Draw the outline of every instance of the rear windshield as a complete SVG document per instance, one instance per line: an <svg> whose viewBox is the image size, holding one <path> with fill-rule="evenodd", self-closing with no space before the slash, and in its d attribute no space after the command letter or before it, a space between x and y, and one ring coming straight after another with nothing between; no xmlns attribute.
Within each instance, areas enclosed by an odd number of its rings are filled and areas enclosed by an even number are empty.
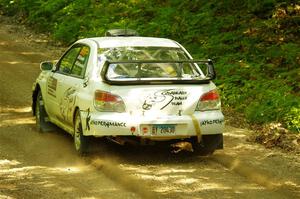
<svg viewBox="0 0 300 199"><path fill-rule="evenodd" d="M153 79L162 78L193 78L201 76L200 72L196 64L192 63L142 63L143 60L149 61L154 60L164 61L162 60L190 60L186 54L182 49L178 48L156 47L119 47L115 48L105 49L103 48L98 50L99 56L104 56L106 60L115 61L141 61L141 63L126 63L110 64L107 71L106 76L109 79L132 78L149 78Z"/></svg>

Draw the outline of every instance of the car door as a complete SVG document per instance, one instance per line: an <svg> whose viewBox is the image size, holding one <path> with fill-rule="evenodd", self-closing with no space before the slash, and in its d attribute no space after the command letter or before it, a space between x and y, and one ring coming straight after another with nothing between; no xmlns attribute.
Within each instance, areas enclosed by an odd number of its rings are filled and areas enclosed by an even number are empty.
<svg viewBox="0 0 300 199"><path fill-rule="evenodd" d="M71 113L72 107L75 104L76 94L79 88L83 86L85 71L88 59L89 53L89 47L80 44L76 44L69 49L63 56L56 65L56 70L51 77L48 78L48 84L47 82L48 90L48 96L49 115L54 116L54 119L64 123L70 124Z"/></svg>
<svg viewBox="0 0 300 199"><path fill-rule="evenodd" d="M60 93L61 93L59 100L59 106L60 110L59 115L60 120L69 125L72 126L73 122L73 114L75 106L76 100L78 100L77 96L79 92L84 92L85 84L85 74L89 57L90 50L88 46L81 46L78 54L73 64L71 71L69 75L65 76L63 85L60 89Z"/></svg>

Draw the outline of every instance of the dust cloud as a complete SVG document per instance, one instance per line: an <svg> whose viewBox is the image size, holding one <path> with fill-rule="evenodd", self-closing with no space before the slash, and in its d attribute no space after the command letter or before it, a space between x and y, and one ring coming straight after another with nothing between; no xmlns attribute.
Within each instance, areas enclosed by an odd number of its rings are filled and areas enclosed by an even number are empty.
<svg viewBox="0 0 300 199"><path fill-rule="evenodd" d="M159 198L158 194L150 190L150 188L145 185L144 184L141 179L138 179L125 173L122 169L118 167L119 163L111 158L110 159L104 158L106 159L101 159L98 157L93 157L95 158L91 158L91 165L92 165L96 168L102 172L109 178L114 181L119 183L123 187L127 190L137 194L142 198L147 199L152 199Z"/></svg>

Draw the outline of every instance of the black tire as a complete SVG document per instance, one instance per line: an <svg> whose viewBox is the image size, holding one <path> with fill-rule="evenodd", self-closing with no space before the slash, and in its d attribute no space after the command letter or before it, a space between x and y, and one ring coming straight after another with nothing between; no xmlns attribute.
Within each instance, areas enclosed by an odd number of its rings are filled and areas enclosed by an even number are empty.
<svg viewBox="0 0 300 199"><path fill-rule="evenodd" d="M45 110L44 105L44 104L41 92L39 91L36 98L35 107L35 108L36 126L37 130L42 133L45 132L52 131L56 128L53 127L55 126L46 120L48 120L48 116Z"/></svg>
<svg viewBox="0 0 300 199"><path fill-rule="evenodd" d="M213 135L203 135L200 143L197 142L197 138L194 138L192 141L194 151L197 155L204 156L212 155L216 149L223 149L223 134L217 134Z"/></svg>
<svg viewBox="0 0 300 199"><path fill-rule="evenodd" d="M88 152L88 148L89 142L88 137L83 135L82 130L82 125L80 116L80 112L78 111L76 111L74 122L74 134L73 134L75 150L81 155L83 155L87 153Z"/></svg>

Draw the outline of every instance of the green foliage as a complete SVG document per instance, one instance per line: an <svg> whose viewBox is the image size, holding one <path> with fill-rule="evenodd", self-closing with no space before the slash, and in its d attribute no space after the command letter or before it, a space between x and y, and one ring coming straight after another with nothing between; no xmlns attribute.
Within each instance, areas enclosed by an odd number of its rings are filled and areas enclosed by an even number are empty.
<svg viewBox="0 0 300 199"><path fill-rule="evenodd" d="M284 120L288 127L289 128L300 133L300 107L292 107L287 113L284 118Z"/></svg>
<svg viewBox="0 0 300 199"><path fill-rule="evenodd" d="M57 30L53 33L53 37L57 40L63 41L66 43L70 43L74 42L78 35L80 30L80 23L77 18L75 18L69 17L69 19L66 23L65 21L59 24L54 28Z"/></svg>
<svg viewBox="0 0 300 199"><path fill-rule="evenodd" d="M1 0L0 3L0 10L5 14L9 16L12 16L18 13L18 11L20 8L18 4L14 1L8 0Z"/></svg>
<svg viewBox="0 0 300 199"><path fill-rule="evenodd" d="M26 22L40 31L50 32L54 39L68 44L79 38L99 36L103 36L107 29L116 28L129 28L136 29L142 36L167 37L179 41L197 58L212 58L215 62L218 75L217 83L222 94L224 106L233 108L237 111L242 112L250 122L263 123L274 121L281 122L291 129L299 132L300 82L300 4L294 1L270 0L252 0L242 1L226 0L222 1L214 0L209 1L199 0L191 1L173 0L155 0L151 1L145 0L72 0L0 0L0 9L4 14L24 16Z"/></svg>

